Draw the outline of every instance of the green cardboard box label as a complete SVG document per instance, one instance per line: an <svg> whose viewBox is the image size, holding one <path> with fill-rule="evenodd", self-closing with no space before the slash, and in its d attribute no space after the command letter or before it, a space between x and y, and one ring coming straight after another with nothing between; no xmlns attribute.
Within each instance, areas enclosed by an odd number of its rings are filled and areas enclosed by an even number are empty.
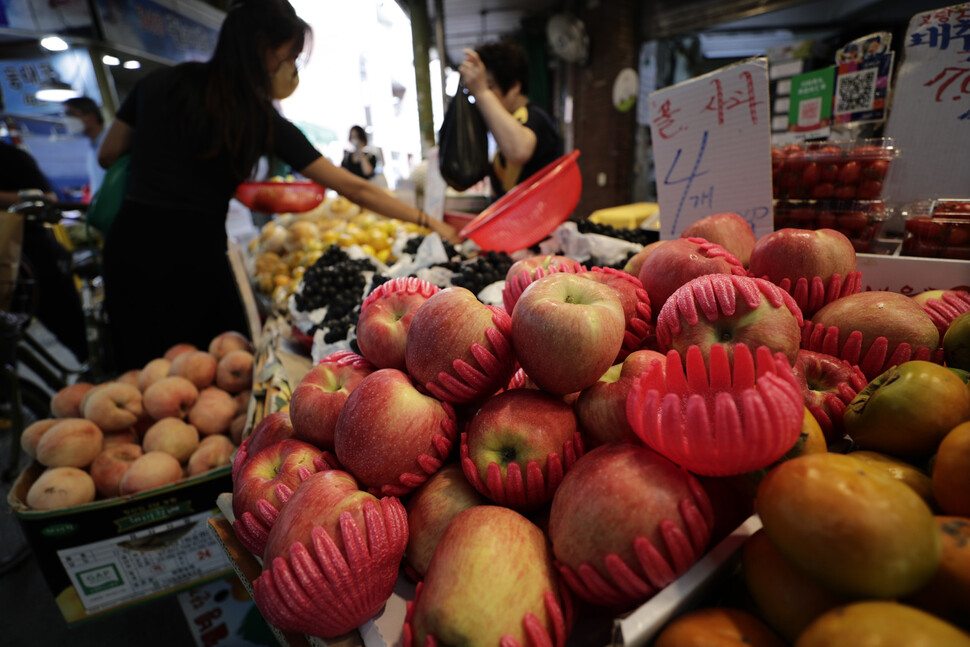
<svg viewBox="0 0 970 647"><path fill-rule="evenodd" d="M835 66L828 67L792 77L789 110L789 132L803 133L807 136L825 136L829 131L832 121L832 107L835 73Z"/></svg>

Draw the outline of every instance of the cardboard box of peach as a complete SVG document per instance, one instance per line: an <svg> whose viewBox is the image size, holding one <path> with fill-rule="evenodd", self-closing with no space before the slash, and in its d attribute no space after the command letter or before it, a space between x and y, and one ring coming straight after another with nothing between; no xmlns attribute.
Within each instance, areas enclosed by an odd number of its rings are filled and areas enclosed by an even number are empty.
<svg viewBox="0 0 970 647"><path fill-rule="evenodd" d="M215 506L215 498L230 484L230 460L246 426L252 382L253 359L251 342L239 333L226 332L213 339L206 350L182 343L142 367L103 384L74 383L51 397L51 418L36 421L22 432L21 449L36 460L19 476L7 499L23 528L62 613L70 623L125 604L174 591L229 572L231 567L204 527Z"/></svg>

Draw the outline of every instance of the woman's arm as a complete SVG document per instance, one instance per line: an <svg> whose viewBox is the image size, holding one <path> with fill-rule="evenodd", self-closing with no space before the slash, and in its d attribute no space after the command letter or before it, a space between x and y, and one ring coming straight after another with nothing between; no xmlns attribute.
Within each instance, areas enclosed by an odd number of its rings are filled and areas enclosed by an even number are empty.
<svg viewBox="0 0 970 647"><path fill-rule="evenodd" d="M449 242L458 243L461 239L454 228L447 224L430 218L425 213L398 200L382 189L352 173L334 165L322 155L300 171L301 174L323 186L334 190L354 203L384 216L418 224L427 227Z"/></svg>
<svg viewBox="0 0 970 647"><path fill-rule="evenodd" d="M107 169L124 154L130 152L133 132L133 128L116 117L109 127L99 148L97 157L99 165L103 168Z"/></svg>

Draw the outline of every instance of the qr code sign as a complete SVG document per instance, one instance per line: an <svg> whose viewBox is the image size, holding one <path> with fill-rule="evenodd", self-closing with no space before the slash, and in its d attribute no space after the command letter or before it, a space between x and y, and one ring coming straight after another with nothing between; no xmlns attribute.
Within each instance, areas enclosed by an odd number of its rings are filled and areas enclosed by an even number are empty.
<svg viewBox="0 0 970 647"><path fill-rule="evenodd" d="M878 68L871 68L837 75L835 114L845 114L873 110Z"/></svg>

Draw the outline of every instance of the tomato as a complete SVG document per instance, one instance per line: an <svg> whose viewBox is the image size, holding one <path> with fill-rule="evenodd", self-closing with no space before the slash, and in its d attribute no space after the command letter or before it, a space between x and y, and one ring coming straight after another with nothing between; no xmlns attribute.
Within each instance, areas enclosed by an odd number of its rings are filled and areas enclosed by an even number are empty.
<svg viewBox="0 0 970 647"><path fill-rule="evenodd" d="M818 164L814 162L810 162L803 170L800 180L801 185L807 189L810 189L818 183L820 174Z"/></svg>
<svg viewBox="0 0 970 647"><path fill-rule="evenodd" d="M834 196L836 199L849 200L856 198L857 188L853 185L845 185L836 187L834 192Z"/></svg>
<svg viewBox="0 0 970 647"><path fill-rule="evenodd" d="M824 210L819 212L816 222L816 227L820 229L823 228L833 229L836 225L836 216L834 212L830 210Z"/></svg>
<svg viewBox="0 0 970 647"><path fill-rule="evenodd" d="M799 207L791 210L788 216L797 228L807 228L815 219L815 209L811 207Z"/></svg>
<svg viewBox="0 0 970 647"><path fill-rule="evenodd" d="M918 217L907 220L904 228L922 241L937 240L943 233L943 225L939 222L927 217Z"/></svg>
<svg viewBox="0 0 970 647"><path fill-rule="evenodd" d="M830 182L824 182L814 186L811 192L812 198L821 199L831 198L834 193L836 187Z"/></svg>
<svg viewBox="0 0 970 647"><path fill-rule="evenodd" d="M951 246L956 246L966 244L970 238L970 230L969 225L954 224L946 233L945 244Z"/></svg>
<svg viewBox="0 0 970 647"><path fill-rule="evenodd" d="M868 223L868 217L862 211L850 211L841 213L836 216L836 221L838 226L854 233L860 231L865 228Z"/></svg>
<svg viewBox="0 0 970 647"><path fill-rule="evenodd" d="M839 171L838 178L838 182L844 185L854 185L859 182L861 175L861 167L858 161L848 161Z"/></svg>
<svg viewBox="0 0 970 647"><path fill-rule="evenodd" d="M826 162L821 164L820 177L823 182L835 182L838 176L839 166L836 162Z"/></svg>
<svg viewBox="0 0 970 647"><path fill-rule="evenodd" d="M780 169L784 161L785 156L784 152L780 149L776 148L771 148L771 160L772 168L775 172Z"/></svg>
<svg viewBox="0 0 970 647"><path fill-rule="evenodd" d="M889 162L885 160L878 160L867 164L863 171L863 176L871 180L880 181L880 182L884 180L888 171L889 166Z"/></svg>
<svg viewBox="0 0 970 647"><path fill-rule="evenodd" d="M784 168L790 170L801 171L808 163L808 158L806 153L799 148L786 154L786 158L784 164Z"/></svg>
<svg viewBox="0 0 970 647"><path fill-rule="evenodd" d="M881 181L873 180L865 180L860 183L857 192L857 197L861 199L878 199L882 192L883 184Z"/></svg>
<svg viewBox="0 0 970 647"><path fill-rule="evenodd" d="M870 253L872 245L871 240L863 240L852 238L850 240L856 253Z"/></svg>

